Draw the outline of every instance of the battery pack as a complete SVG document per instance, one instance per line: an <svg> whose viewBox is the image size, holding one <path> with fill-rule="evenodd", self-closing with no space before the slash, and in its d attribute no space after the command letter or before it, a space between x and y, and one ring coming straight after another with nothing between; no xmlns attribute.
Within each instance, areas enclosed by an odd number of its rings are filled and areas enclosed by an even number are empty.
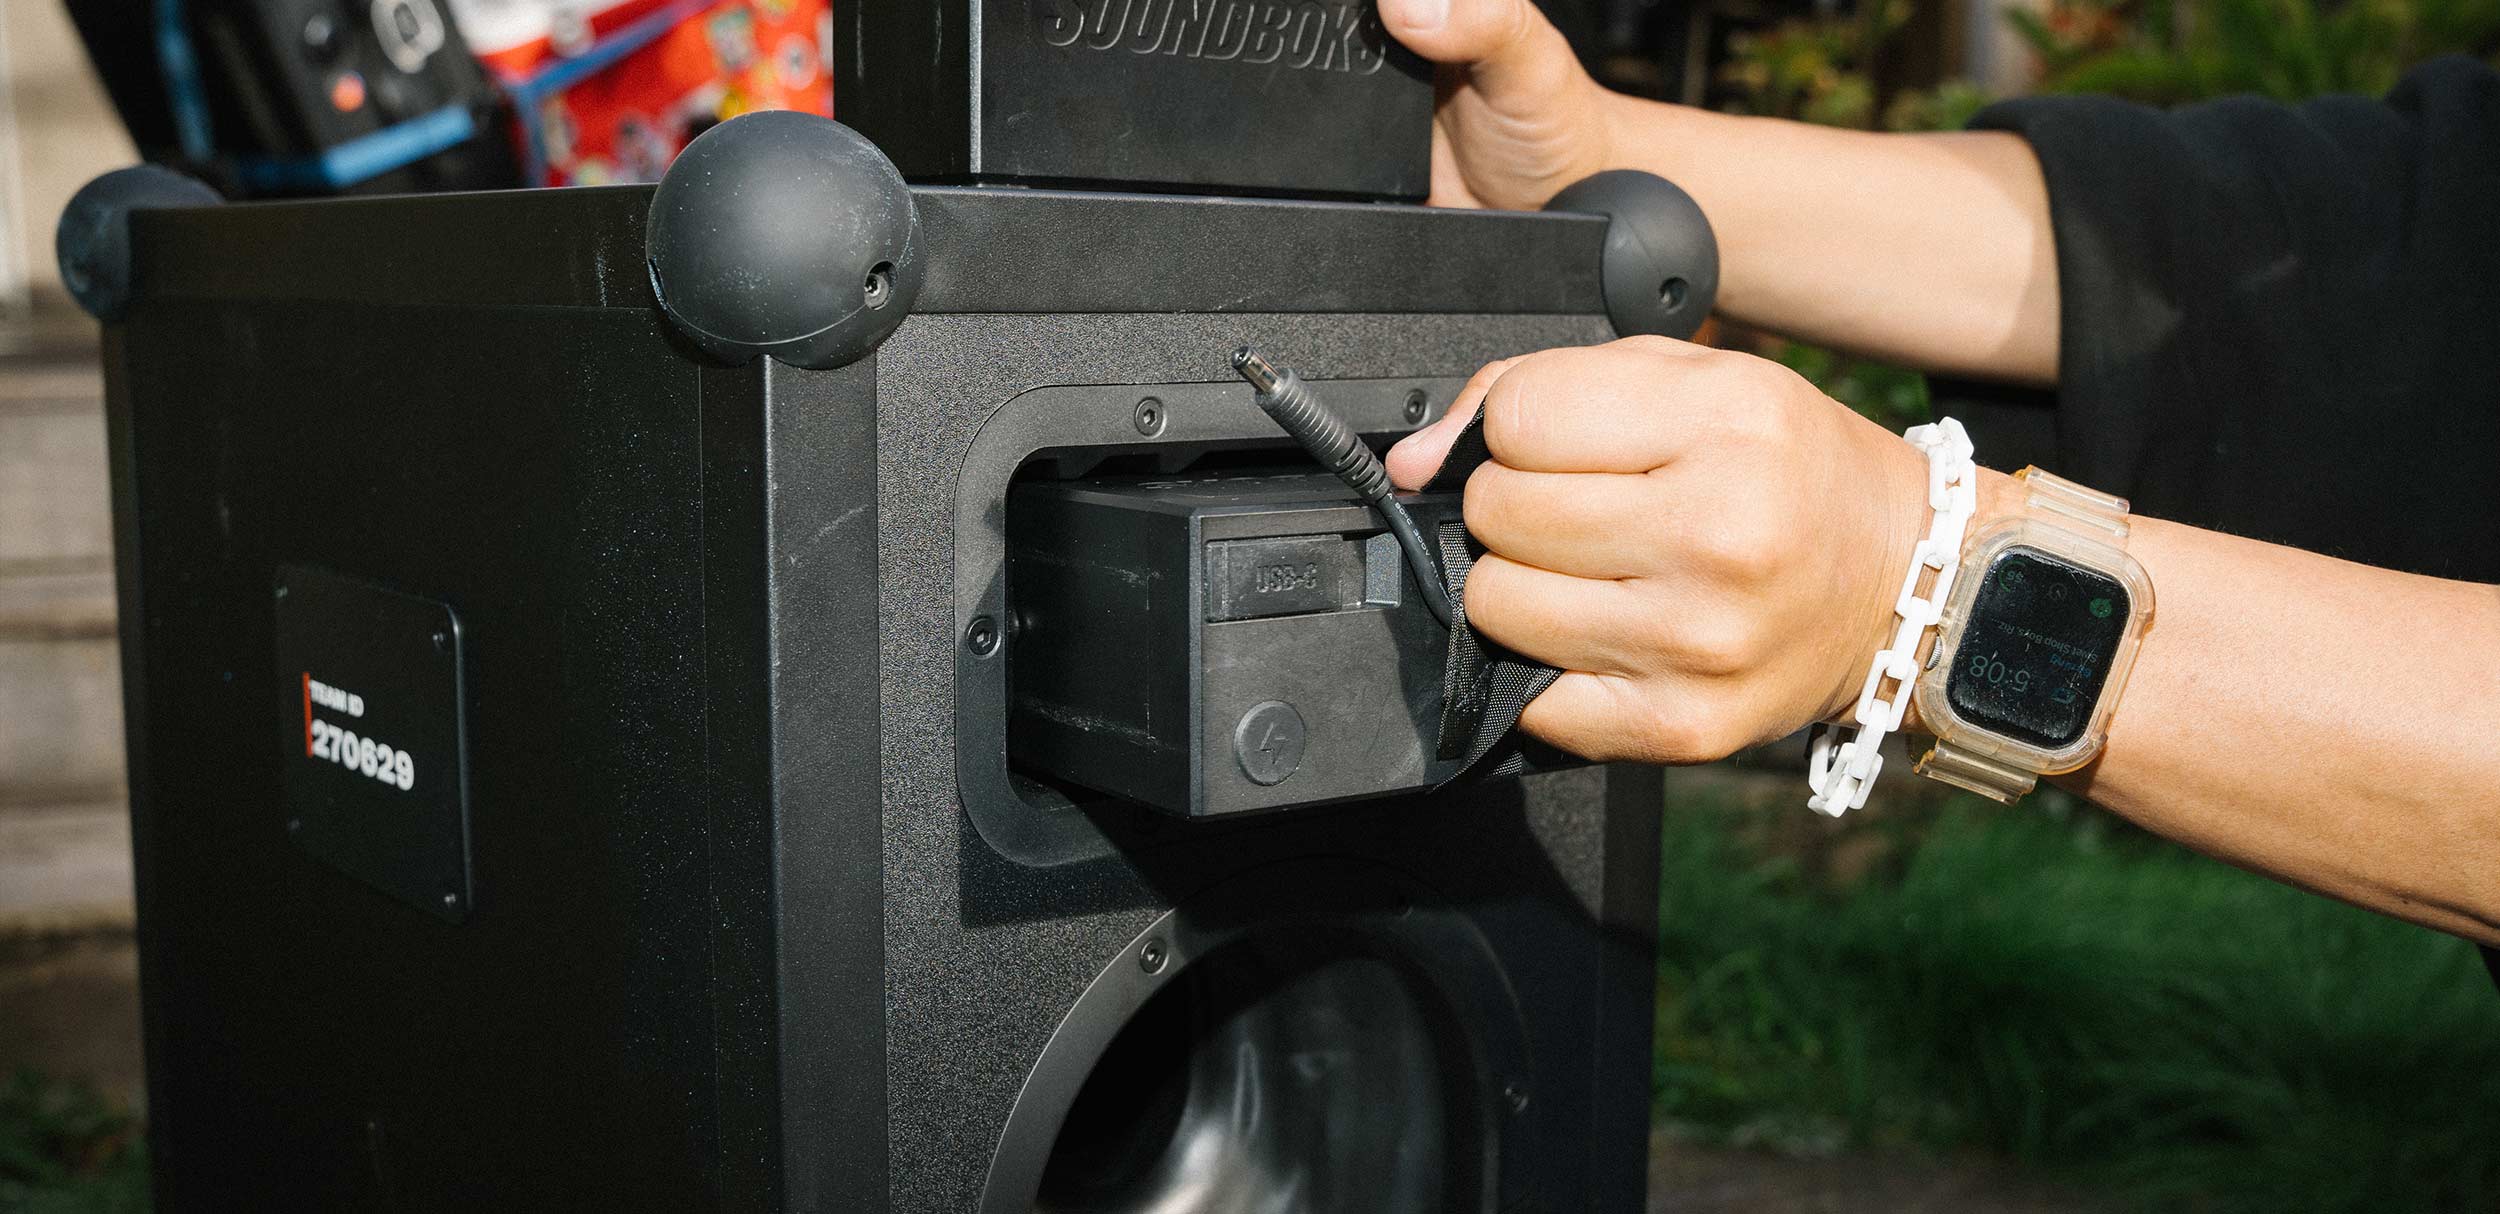
<svg viewBox="0 0 2500 1214"><path fill-rule="evenodd" d="M1435 759L1447 633L1420 598L1420 586L1380 517L1335 478L1324 473L1027 483L1010 493L1007 519L1009 596L1012 607L1010 754L1024 770L1195 818L1426 789L1453 774L1457 764ZM1427 534L1460 512L1459 494L1443 492L1404 499Z"/></svg>

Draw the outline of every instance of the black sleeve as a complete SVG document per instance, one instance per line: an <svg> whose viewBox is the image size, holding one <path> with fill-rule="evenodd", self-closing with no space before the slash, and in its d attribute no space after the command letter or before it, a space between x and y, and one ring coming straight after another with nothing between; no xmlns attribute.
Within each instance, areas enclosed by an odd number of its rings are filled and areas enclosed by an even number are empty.
<svg viewBox="0 0 2500 1214"><path fill-rule="evenodd" d="M2034 97L1990 107L1974 125L2023 135L2041 158L2051 203L2061 295L2061 366L2053 413L2002 407L1966 413L1984 461L2000 445L2078 481L2131 497L2141 512L2407 570L2500 582L2500 75L2472 60L2451 57L2416 69L2383 101L2337 96L2293 106L2241 97L2165 112L2099 97Z"/></svg>

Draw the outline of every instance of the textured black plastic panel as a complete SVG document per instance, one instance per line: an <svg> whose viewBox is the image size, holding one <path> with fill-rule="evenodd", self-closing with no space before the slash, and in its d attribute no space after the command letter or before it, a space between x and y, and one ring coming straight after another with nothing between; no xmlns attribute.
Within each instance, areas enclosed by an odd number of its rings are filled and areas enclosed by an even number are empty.
<svg viewBox="0 0 2500 1214"><path fill-rule="evenodd" d="M1600 253L1608 228L1603 217L1320 202L923 187L912 190L929 256L928 277L914 306L917 313L1354 312L1401 313L1603 313ZM651 186L467 194L453 199L388 198L147 211L132 216L133 241L148 270L135 287L142 297L459 306L520 305L657 309L642 246Z"/></svg>
<svg viewBox="0 0 2500 1214"><path fill-rule="evenodd" d="M120 584L128 682L152 1146L168 1208L698 1207L716 1199L715 1152L724 1119L753 1121L736 1088L715 1089L720 1034L769 1009L770 972L712 965L715 924L768 935L756 884L713 880L715 833L704 811L703 508L697 365L671 351L658 318L629 312L143 306L112 337L119 547L137 566ZM455 607L474 677L467 681L474 909L457 925L419 915L289 843L282 819L273 579L280 563L312 564Z"/></svg>
<svg viewBox="0 0 2500 1214"><path fill-rule="evenodd" d="M1433 94L1428 66L1388 38L1368 0L931 0L836 7L837 116L877 141L911 180L1050 182L1420 199L1427 190Z"/></svg>

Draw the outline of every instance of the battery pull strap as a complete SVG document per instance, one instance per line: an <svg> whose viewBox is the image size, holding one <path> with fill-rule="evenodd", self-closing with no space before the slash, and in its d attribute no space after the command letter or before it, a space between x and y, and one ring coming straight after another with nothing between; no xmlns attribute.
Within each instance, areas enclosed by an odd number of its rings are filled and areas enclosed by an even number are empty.
<svg viewBox="0 0 2500 1214"><path fill-rule="evenodd" d="M1461 768L1443 786L1515 774L1526 768L1529 757L1524 748L1536 745L1518 734L1516 726L1528 703L1560 677L1560 670L1518 654L1477 633L1467 621L1463 595L1466 577L1484 549L1458 520L1440 525L1436 541L1450 602L1450 623L1437 758L1462 761ZM1490 458L1481 412L1463 430L1426 487L1427 491L1462 491L1471 472Z"/></svg>

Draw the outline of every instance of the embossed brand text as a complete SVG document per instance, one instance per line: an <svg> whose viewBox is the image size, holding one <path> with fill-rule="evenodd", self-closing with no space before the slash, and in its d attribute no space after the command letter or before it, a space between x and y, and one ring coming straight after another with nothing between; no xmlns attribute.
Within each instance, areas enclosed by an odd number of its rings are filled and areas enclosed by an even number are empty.
<svg viewBox="0 0 2500 1214"><path fill-rule="evenodd" d="M1369 1L1357 4L1301 0L1035 0L1040 35L1049 45L1255 64L1274 64L1290 69L1372 74L1385 62L1386 36Z"/></svg>

